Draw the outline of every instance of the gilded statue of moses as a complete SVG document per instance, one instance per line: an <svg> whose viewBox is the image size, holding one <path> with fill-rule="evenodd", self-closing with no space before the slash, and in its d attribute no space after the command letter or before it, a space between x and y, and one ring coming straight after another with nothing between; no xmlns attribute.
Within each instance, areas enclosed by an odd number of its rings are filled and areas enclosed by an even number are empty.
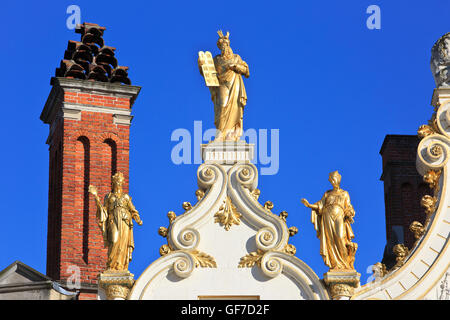
<svg viewBox="0 0 450 320"><path fill-rule="evenodd" d="M219 38L217 42L217 47L222 51L212 59L210 52L199 52L199 56L198 63L200 72L205 78L206 83L210 90L212 100L214 104L215 119L214 123L217 130L215 138L215 141L238 141L243 133L243 110L246 104L247 97L242 76L249 77L249 68L247 64L238 54L234 54L230 46L229 32L224 36L222 31L218 31Z"/></svg>

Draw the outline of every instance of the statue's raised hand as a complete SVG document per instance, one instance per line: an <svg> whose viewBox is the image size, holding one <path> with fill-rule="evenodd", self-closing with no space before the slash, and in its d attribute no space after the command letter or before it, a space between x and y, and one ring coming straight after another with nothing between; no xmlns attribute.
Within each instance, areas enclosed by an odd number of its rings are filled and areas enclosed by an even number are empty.
<svg viewBox="0 0 450 320"><path fill-rule="evenodd" d="M301 201L306 207L310 207L310 205L308 201L309 200L307 200L304 198L302 198Z"/></svg>
<svg viewBox="0 0 450 320"><path fill-rule="evenodd" d="M98 195L98 193L96 187L92 185L89 185L88 192L95 196L96 198Z"/></svg>

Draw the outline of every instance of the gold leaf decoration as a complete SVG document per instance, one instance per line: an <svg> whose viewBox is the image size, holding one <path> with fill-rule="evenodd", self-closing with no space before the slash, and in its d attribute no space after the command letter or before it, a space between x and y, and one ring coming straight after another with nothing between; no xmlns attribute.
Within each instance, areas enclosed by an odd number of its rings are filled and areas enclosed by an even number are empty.
<svg viewBox="0 0 450 320"><path fill-rule="evenodd" d="M171 211L169 211L167 215L170 224L173 223L174 219L175 221L176 216L175 212Z"/></svg>
<svg viewBox="0 0 450 320"><path fill-rule="evenodd" d="M421 205L424 209L425 207L426 218L425 225L428 225L430 221L431 217L431 216L436 209L437 198L429 195L426 195L422 197L421 201Z"/></svg>
<svg viewBox="0 0 450 320"><path fill-rule="evenodd" d="M274 205L272 201L266 201L264 205L264 208L269 211L271 211L274 207Z"/></svg>
<svg viewBox="0 0 450 320"><path fill-rule="evenodd" d="M431 169L427 171L427 172L423 177L423 181L429 184L429 186L433 191L434 189L434 196L438 196L437 195L439 192L439 180L441 175L442 169L438 170L433 170Z"/></svg>
<svg viewBox="0 0 450 320"><path fill-rule="evenodd" d="M418 130L417 133L418 133L418 137L421 139L435 133L435 132L431 126L427 125L421 125Z"/></svg>
<svg viewBox="0 0 450 320"><path fill-rule="evenodd" d="M294 226L291 227L287 230L289 230L289 234L291 238L292 237L298 233L298 228Z"/></svg>
<svg viewBox="0 0 450 320"><path fill-rule="evenodd" d="M256 265L260 266L261 260L263 256L265 253L263 250L259 249L258 248L256 252L251 252L245 256L241 258L238 266L239 268L248 267L253 267L256 263Z"/></svg>
<svg viewBox="0 0 450 320"><path fill-rule="evenodd" d="M414 221L410 224L409 229L412 233L413 232L415 239L418 240L424 235L426 230L425 229L421 222L415 221Z"/></svg>
<svg viewBox="0 0 450 320"><path fill-rule="evenodd" d="M203 190L199 189L195 192L195 193L197 200L198 201L199 201L204 197L205 193Z"/></svg>
<svg viewBox="0 0 450 320"><path fill-rule="evenodd" d="M260 195L260 190L258 189L254 189L251 193L251 195L256 199L254 200L258 200Z"/></svg>
<svg viewBox="0 0 450 320"><path fill-rule="evenodd" d="M393 247L393 253L395 254L396 258L396 263L394 267L392 268L398 268L404 265L405 262L407 257L409 254L409 249L403 244L398 244Z"/></svg>
<svg viewBox="0 0 450 320"><path fill-rule="evenodd" d="M158 234L163 237L167 237L168 233L168 229L164 227L160 227L158 231Z"/></svg>
<svg viewBox="0 0 450 320"><path fill-rule="evenodd" d="M281 211L279 215L281 219L285 222L286 222L286 218L288 217L288 213L285 211Z"/></svg>
<svg viewBox="0 0 450 320"><path fill-rule="evenodd" d="M296 248L295 246L291 244L287 244L284 249L283 252L285 252L287 254L294 256L296 252Z"/></svg>
<svg viewBox="0 0 450 320"><path fill-rule="evenodd" d="M192 206L190 202L183 202L182 206L185 211L186 212L192 209Z"/></svg>
<svg viewBox="0 0 450 320"><path fill-rule="evenodd" d="M209 267L210 268L214 268L218 267L213 257L205 253L201 252L197 250L194 250L189 253L195 258L195 267L199 267L205 268Z"/></svg>
<svg viewBox="0 0 450 320"><path fill-rule="evenodd" d="M172 250L168 244L165 244L161 246L159 252L161 256L164 256L170 253Z"/></svg>
<svg viewBox="0 0 450 320"><path fill-rule="evenodd" d="M214 215L215 219L215 222L217 222L224 226L225 230L227 230L228 231L233 224L238 225L240 224L240 219L241 215L233 204L230 197L228 195L225 200L223 205L220 207L218 212Z"/></svg>

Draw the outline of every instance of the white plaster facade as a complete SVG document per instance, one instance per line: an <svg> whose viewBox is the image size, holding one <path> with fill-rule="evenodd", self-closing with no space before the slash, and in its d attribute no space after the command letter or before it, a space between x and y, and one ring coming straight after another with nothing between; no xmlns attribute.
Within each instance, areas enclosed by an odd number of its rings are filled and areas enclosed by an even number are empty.
<svg viewBox="0 0 450 320"><path fill-rule="evenodd" d="M258 176L256 167L247 160L234 160L234 164L221 164L208 157L208 162L201 165L198 170L198 186L205 194L196 205L178 217L170 224L167 237L171 252L154 261L137 280L129 295L129 299L181 299L224 298L232 296L236 298L277 299L329 299L326 289L313 271L301 260L284 250L288 244L289 232L285 220L260 204L254 194L257 184ZM228 196L237 210L241 214L239 224L232 224L228 231L214 217ZM195 256L194 252L206 253L214 259L216 267L195 267ZM238 267L240 260L251 252L260 252L260 265L256 264L252 267ZM248 150L249 146L238 143L235 148ZM213 143L209 146L217 152L217 146ZM238 159L238 157L228 157L228 159ZM245 150L234 150L238 153ZM202 154L208 154L207 150Z"/></svg>

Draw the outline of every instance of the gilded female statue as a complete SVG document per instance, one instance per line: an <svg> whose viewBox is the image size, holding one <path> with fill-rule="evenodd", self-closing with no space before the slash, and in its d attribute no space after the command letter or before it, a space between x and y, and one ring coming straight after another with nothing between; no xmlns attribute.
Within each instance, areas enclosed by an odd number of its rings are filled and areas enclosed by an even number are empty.
<svg viewBox="0 0 450 320"><path fill-rule="evenodd" d="M341 175L336 171L330 173L329 180L334 189L326 191L321 200L312 205L305 199L300 200L305 206L312 209L311 221L314 225L317 235L320 240L320 253L325 263L330 269L330 271L347 271L354 270L354 263L357 244L351 242L354 236L351 226L355 212L350 202L350 198L348 192L340 188Z"/></svg>
<svg viewBox="0 0 450 320"><path fill-rule="evenodd" d="M139 215L132 202L129 194L123 193L122 186L124 182L124 177L122 173L118 171L112 178L112 191L105 196L103 206L98 196L95 186L89 186L89 192L94 195L97 207L97 221L102 233L105 245L108 249L107 270L122 271L128 270L128 265L132 258L132 253L134 249L133 228L133 218L139 225L143 225Z"/></svg>
<svg viewBox="0 0 450 320"><path fill-rule="evenodd" d="M249 68L246 62L244 62L238 54L234 54L230 46L229 32L224 36L222 31L218 31L219 37L217 44L218 48L221 50L221 54L214 57L214 65L219 85L215 84L209 86L212 100L214 104L215 118L214 122L217 130L215 141L235 141L239 140L243 133L243 109L246 104L247 98L242 76L249 77ZM205 58L201 55L198 61L200 73L205 76L202 66L205 64Z"/></svg>

